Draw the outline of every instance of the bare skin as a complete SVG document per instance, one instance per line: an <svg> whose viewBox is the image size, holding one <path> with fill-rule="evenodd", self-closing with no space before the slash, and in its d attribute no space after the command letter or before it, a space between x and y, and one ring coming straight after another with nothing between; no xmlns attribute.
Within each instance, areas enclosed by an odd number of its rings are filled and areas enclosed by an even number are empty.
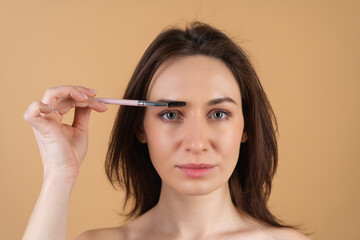
<svg viewBox="0 0 360 240"><path fill-rule="evenodd" d="M241 143L246 141L247 137L243 130L244 125L241 104L240 90L230 70L219 60L203 56L194 56L171 59L165 62L154 75L148 93L148 100L155 101L165 99L187 101L187 107L170 111L159 108L147 108L144 120L144 132L139 134L138 139L148 145L152 163L162 179L162 187L159 201L156 206L141 216L119 227L89 230L81 234L77 239L130 239L250 239L287 239L304 240L309 238L293 230L272 228L259 223L237 210L232 204L228 184L228 180L235 166ZM108 108L94 99L95 93L85 88L65 86L47 90L42 101L33 103L23 117L32 125L38 142L44 166L44 182L42 190L27 227L23 239L66 239L67 214L70 195L87 148L87 130L88 120L91 109L102 113ZM212 171L203 176L193 177L181 170L181 165L189 163L204 163L213 165ZM77 107L73 126L61 126L61 117L72 107Z"/></svg>
<svg viewBox="0 0 360 240"><path fill-rule="evenodd" d="M137 226L129 226L129 224L124 226L113 228L96 229L85 232L79 236L76 240L94 240L99 239L116 240L120 239L133 240L138 239L157 240L155 239L163 240L167 240L171 239L175 240L202 239L217 240L221 239L232 240L288 240L292 239L297 240L309 240L309 238L296 231L288 229L277 229L265 227L259 224L250 222L246 230L240 230L236 232L232 232L220 233L216 235L212 236L199 237L190 238L179 236L175 236L171 234L163 233L149 229L145 228L141 228L140 224ZM140 229L142 230L135 235L134 233ZM137 224L134 221L133 224Z"/></svg>
<svg viewBox="0 0 360 240"><path fill-rule="evenodd" d="M28 108L24 114L24 119L29 122L33 128L40 151L44 170L43 185L38 199L23 236L23 240L32 239L66 239L67 227L67 214L69 201L73 186L78 175L79 168L85 156L87 150L88 128L88 122L91 110L102 112L106 111L107 106L97 101L93 98L97 93L93 90L82 87L66 86L61 87L51 88L46 91L41 101L34 101ZM62 124L62 116L68 112L72 107L75 107L74 121L72 126Z"/></svg>

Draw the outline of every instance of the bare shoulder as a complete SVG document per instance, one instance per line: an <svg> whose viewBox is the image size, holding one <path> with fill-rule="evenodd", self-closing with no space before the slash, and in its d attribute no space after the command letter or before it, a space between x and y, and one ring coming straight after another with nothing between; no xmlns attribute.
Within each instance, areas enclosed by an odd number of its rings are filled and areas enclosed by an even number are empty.
<svg viewBox="0 0 360 240"><path fill-rule="evenodd" d="M89 230L79 235L76 239L77 240L119 240L146 239L146 234L144 234L144 229L146 225L144 222L144 218L150 213L148 212L140 216L125 223L122 225L117 227L107 228L101 228L97 229Z"/></svg>
<svg viewBox="0 0 360 240"><path fill-rule="evenodd" d="M299 232L291 228L281 228L267 225L256 220L249 216L243 216L246 224L246 231L242 230L238 232L239 234L233 239L249 239L274 240L310 240L310 238Z"/></svg>
<svg viewBox="0 0 360 240"><path fill-rule="evenodd" d="M76 240L96 240L100 239L115 240L120 240L127 239L126 235L126 231L121 225L120 227L106 228L102 228L89 230L84 232L77 237Z"/></svg>
<svg viewBox="0 0 360 240"><path fill-rule="evenodd" d="M291 228L280 228L268 225L260 222L248 216L244 217L244 224L242 228L237 231L233 232L229 239L239 240L237 239L262 240L311 240L307 236Z"/></svg>
<svg viewBox="0 0 360 240"><path fill-rule="evenodd" d="M310 240L310 238L299 232L295 230L286 228L280 229L273 229L269 230L269 235L271 236L271 240L286 240L290 239L295 240Z"/></svg>

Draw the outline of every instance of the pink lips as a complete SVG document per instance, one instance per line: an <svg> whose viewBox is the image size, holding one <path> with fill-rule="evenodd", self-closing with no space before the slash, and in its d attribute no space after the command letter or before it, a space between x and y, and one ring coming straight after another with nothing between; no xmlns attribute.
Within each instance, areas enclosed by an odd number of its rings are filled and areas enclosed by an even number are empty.
<svg viewBox="0 0 360 240"><path fill-rule="evenodd" d="M185 164L176 166L178 168L184 173L188 176L191 177L196 178L200 178L205 176L211 172L215 167L215 165L207 164Z"/></svg>

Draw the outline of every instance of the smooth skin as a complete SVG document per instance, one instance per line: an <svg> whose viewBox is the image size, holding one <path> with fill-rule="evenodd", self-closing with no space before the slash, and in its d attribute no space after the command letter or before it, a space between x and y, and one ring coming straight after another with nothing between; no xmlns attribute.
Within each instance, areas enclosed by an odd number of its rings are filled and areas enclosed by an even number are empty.
<svg viewBox="0 0 360 240"><path fill-rule="evenodd" d="M33 128L40 151L44 169L43 185L38 199L23 236L23 240L32 239L40 240L45 239L66 239L67 229L67 225L68 205L72 189L79 172L79 167L85 156L87 150L88 132L88 122L91 110L102 112L106 111L107 106L93 99L96 93L94 90L88 89L83 87L64 86L48 89L45 93L42 101L34 101L28 108L24 114L25 120L29 122ZM72 126L62 124L62 115L66 114L73 106L75 109L74 120Z"/></svg>
<svg viewBox="0 0 360 240"><path fill-rule="evenodd" d="M190 56L171 59L162 64L153 77L148 92L148 100L153 101L164 100L187 101L187 106L183 108L168 109L162 108L147 108L143 124L143 131L138 133L139 140L148 146L152 163L162 179L162 187L159 201L156 206L141 216L119 227L92 230L84 232L76 239L161 239L284 239L304 240L309 238L293 230L272 228L261 224L242 213L239 213L232 203L228 186L228 180L235 166L240 149L240 144L247 139L246 133L243 133L244 123L241 105L240 89L230 70L220 60L204 56ZM78 172L78 168L86 153L87 131L87 123L91 108L102 113L107 107L93 99L95 95L92 91L77 87L60 87L45 94L45 101L32 103L24 117L33 125L41 151L45 173L43 188L29 223L23 239L66 239L67 214L69 197ZM189 177L178 167L189 163L207 163L215 166L208 175L198 178ZM70 106L76 106L74 125L70 127L61 127L60 120L52 118L66 113ZM59 104L59 96L64 96L68 99ZM60 113L55 112L44 104L49 104ZM40 113L51 115L43 118Z"/></svg>

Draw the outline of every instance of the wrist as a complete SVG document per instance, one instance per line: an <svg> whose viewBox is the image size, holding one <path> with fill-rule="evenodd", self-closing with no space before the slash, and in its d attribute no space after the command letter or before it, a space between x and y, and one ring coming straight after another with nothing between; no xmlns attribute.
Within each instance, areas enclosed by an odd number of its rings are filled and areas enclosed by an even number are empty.
<svg viewBox="0 0 360 240"><path fill-rule="evenodd" d="M44 187L49 187L53 188L58 189L70 190L71 191L76 181L77 175L78 174L74 174L55 172L56 173L45 172L44 174L44 178L43 183Z"/></svg>
<svg viewBox="0 0 360 240"><path fill-rule="evenodd" d="M77 178L79 171L79 166L75 164L47 164L47 166L44 170L44 181L57 181L66 184L70 184L75 182Z"/></svg>

